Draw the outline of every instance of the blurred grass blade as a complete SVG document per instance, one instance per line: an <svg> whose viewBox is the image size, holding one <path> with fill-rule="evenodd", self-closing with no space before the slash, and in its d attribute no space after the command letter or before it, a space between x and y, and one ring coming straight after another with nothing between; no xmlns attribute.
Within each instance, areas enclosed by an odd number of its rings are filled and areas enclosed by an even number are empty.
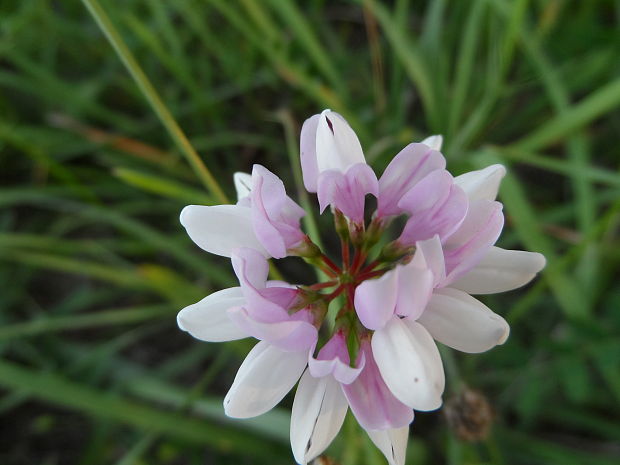
<svg viewBox="0 0 620 465"><path fill-rule="evenodd" d="M424 106L424 112L431 124L431 130L439 130L438 111L434 87L427 71L428 67L417 45L411 39L412 35L400 29L386 6L383 4L374 0L363 0L363 3L376 18L393 49L395 54L400 60L407 74L415 85ZM362 3L362 0L358 0L358 3Z"/></svg>
<svg viewBox="0 0 620 465"><path fill-rule="evenodd" d="M192 204L212 205L216 203L214 199L202 192L172 180L163 177L145 173L134 169L120 167L113 170L114 175L128 184L145 191L160 195L167 198L177 199Z"/></svg>
<svg viewBox="0 0 620 465"><path fill-rule="evenodd" d="M453 135L461 120L462 113L467 97L470 83L473 77L472 71L477 48L481 37L481 22L486 5L486 2L473 2L465 25L464 36L458 55L455 80L453 88L452 103L450 106L448 133Z"/></svg>
<svg viewBox="0 0 620 465"><path fill-rule="evenodd" d="M595 119L620 106L620 77L593 92L581 101L562 114L555 117L525 137L513 144L517 148L531 151L535 151L568 136L573 132L583 127Z"/></svg>
<svg viewBox="0 0 620 465"><path fill-rule="evenodd" d="M281 448L268 439L249 435L229 426L211 424L203 419L200 420L176 413L158 409L73 382L53 373L40 372L9 362L0 360L0 384L3 388L27 393L42 400L80 411L88 414L121 422L146 431L170 435L188 442L210 446L222 452L263 458L267 459L272 458Z"/></svg>
<svg viewBox="0 0 620 465"><path fill-rule="evenodd" d="M620 174L607 169L599 168L588 165L582 168L578 168L574 164L570 164L559 158L553 158L548 156L540 155L532 151L524 150L518 147L506 147L492 146L492 150L498 154L501 158L560 174L574 177L578 176L586 180L603 184L614 187L620 187Z"/></svg>
<svg viewBox="0 0 620 465"><path fill-rule="evenodd" d="M0 342L18 338L28 337L44 333L116 325L124 325L162 317L169 317L179 310L168 305L154 305L140 307L130 307L122 309L98 311L86 314L53 317L40 317L25 322L0 326Z"/></svg>
<svg viewBox="0 0 620 465"><path fill-rule="evenodd" d="M228 199L216 180L196 152L153 86L116 29L110 19L97 0L82 0L130 73L138 86L177 145L204 184L221 203L228 203Z"/></svg>
<svg viewBox="0 0 620 465"><path fill-rule="evenodd" d="M339 68L333 62L329 54L317 37L308 20L300 10L298 3L292 0L269 0L269 4L282 18L289 26L316 65L329 81L332 87L337 90L338 94L345 98L348 90L342 77L338 71Z"/></svg>

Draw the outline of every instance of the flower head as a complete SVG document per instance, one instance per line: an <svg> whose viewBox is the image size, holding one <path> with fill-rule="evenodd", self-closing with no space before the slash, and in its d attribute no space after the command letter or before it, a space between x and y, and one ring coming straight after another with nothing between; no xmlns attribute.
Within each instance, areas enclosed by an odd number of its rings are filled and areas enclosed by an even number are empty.
<svg viewBox="0 0 620 465"><path fill-rule="evenodd" d="M242 364L223 403L227 415L245 419L271 410L298 382L292 413L291 444L296 461L304 465L322 453L336 436L349 408L372 440L392 465L403 465L409 425L414 419L414 410L427 411L441 407L445 376L436 341L466 353L482 352L505 342L510 331L507 322L470 294L488 294L510 290L528 283L546 264L543 256L534 252L505 250L494 246L504 225L502 204L495 200L505 169L500 164L454 177L448 172L441 150L441 135L410 144L397 154L379 179L366 161L358 137L341 115L327 110L306 120L302 128L300 148L304 187L317 196L321 214L330 205L334 218L334 234L341 246L341 260L338 264L307 237L299 225L306 212L287 195L282 180L265 168L255 164L251 174L235 173L234 180L238 195L237 205L189 206L181 212L181 222L194 242L208 252L229 257L240 286L215 292L197 303L182 309L178 316L179 327L199 339L214 342L251 337L260 340ZM304 286L269 280L268 258L299 256L324 273L326 281ZM404 227L388 240L395 217L405 216ZM376 212L365 212L367 194L377 198ZM335 324L326 325L328 315Z"/></svg>

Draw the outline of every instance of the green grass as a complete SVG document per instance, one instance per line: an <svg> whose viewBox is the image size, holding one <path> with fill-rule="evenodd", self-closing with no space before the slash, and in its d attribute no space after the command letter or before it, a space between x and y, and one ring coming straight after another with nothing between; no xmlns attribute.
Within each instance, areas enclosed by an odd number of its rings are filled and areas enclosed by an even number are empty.
<svg viewBox="0 0 620 465"><path fill-rule="evenodd" d="M486 354L449 357L448 398L465 385L484 393L496 414L490 438L475 444L457 438L440 413L420 414L412 428L407 464L608 464L620 462L618 423L620 419L620 286L620 236L620 110L620 2L609 0L574 2L554 0L405 1L180 0L168 3L155 0L56 2L50 0L6 1L0 7L0 425L0 462L8 464L291 464L288 442L289 398L270 414L246 422L226 419L220 402L251 342L203 345L177 329L176 310L234 282L228 261L198 251L179 226L178 215L184 204L216 204L235 198L231 174L261 162L279 175L302 205L313 209L315 200L303 193L297 157L298 133L303 119L327 107L342 113L357 130L367 155L379 173L402 146L436 132L445 135L445 154L454 175L498 161L510 168L500 193L508 220L500 245L544 252L549 264L539 281L523 289L484 300L512 323L508 343ZM384 462L351 418L328 453L340 465L372 465ZM326 221L315 209L304 225L315 238ZM293 262L277 265L282 274L296 279L306 271ZM329 250L334 239L321 238Z"/></svg>

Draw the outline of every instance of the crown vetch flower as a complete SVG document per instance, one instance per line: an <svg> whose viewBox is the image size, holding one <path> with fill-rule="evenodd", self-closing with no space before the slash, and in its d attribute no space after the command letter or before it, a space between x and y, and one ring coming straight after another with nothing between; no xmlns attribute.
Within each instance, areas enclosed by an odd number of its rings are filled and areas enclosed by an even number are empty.
<svg viewBox="0 0 620 465"><path fill-rule="evenodd" d="M194 242L204 250L230 258L240 286L218 291L179 312L178 326L200 340L215 342L253 337L259 340L242 364L224 401L226 415L239 418L255 417L271 409L298 383L291 418L291 446L296 462L306 464L322 453L337 435L349 408L391 465L404 465L409 425L414 419L414 410L426 411L440 408L446 379L435 340L463 352L478 353L505 342L510 329L505 321L472 295L508 291L528 283L545 266L545 258L537 253L501 249L495 245L504 223L501 203L495 200L505 168L497 164L453 178L440 151L443 137L434 135L419 143L409 144L392 160L379 180L366 162L358 138L342 116L328 109L306 120L301 131L300 148L304 187L317 195L321 213L330 205L333 213L335 234L340 242L342 260L338 264L315 245L299 227L305 211L286 194L283 182L266 168L255 164L251 174L235 173L234 182L238 196L237 205L189 206L181 212L181 222ZM292 255L301 257L327 275L327 281L305 286L268 280L268 258L282 258ZM391 242L385 240L395 217L406 216L405 226ZM365 222L365 199L368 194L377 197L377 208L369 222ZM329 313L334 325L324 324Z"/></svg>
<svg viewBox="0 0 620 465"><path fill-rule="evenodd" d="M199 206L195 205L186 206L181 213L180 220L190 237L199 247L213 254L229 257L234 249L245 247L255 249L267 257L282 258L287 256L287 251L300 245L306 237L300 228L300 219L305 214L304 210L287 195L282 181L275 175L260 165L255 165L251 177L244 173L235 173L234 179L239 199L236 205Z"/></svg>
<svg viewBox="0 0 620 465"><path fill-rule="evenodd" d="M320 115L314 115L303 124L301 138L301 160L304 183L308 192L317 192L321 213L329 205L341 211L352 221L359 224L363 221L365 195L370 194L378 196L379 186L375 173L366 162L360 143L355 133L341 115L326 109Z"/></svg>

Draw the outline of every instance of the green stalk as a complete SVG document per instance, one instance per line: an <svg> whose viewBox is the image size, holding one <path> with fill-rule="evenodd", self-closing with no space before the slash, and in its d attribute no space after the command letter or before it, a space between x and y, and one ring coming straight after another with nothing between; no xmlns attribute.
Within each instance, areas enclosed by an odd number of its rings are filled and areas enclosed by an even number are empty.
<svg viewBox="0 0 620 465"><path fill-rule="evenodd" d="M123 40L121 36L112 23L109 17L97 0L82 0L85 5L127 69L143 94L181 152L187 159L201 181L221 203L229 203L228 199L216 180L199 156L174 118L162 100L154 87Z"/></svg>

